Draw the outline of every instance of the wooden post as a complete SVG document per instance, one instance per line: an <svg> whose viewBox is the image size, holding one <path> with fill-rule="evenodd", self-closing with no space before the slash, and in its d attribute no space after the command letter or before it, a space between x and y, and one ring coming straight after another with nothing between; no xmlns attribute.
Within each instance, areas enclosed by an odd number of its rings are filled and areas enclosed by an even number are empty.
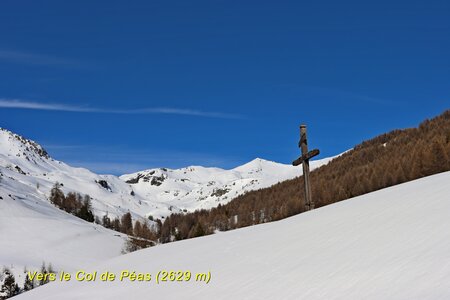
<svg viewBox="0 0 450 300"><path fill-rule="evenodd" d="M300 125L300 137L299 146L301 149L301 156L291 164L295 166L302 164L303 166L303 173L305 192L305 207L307 211L314 209L314 203L312 199L312 196L310 184L310 177L309 179L310 172L309 163L309 159L319 154L320 153L318 149L315 149L309 152L308 151L307 138L307 134L306 125Z"/></svg>
<svg viewBox="0 0 450 300"><path fill-rule="evenodd" d="M303 169L303 174L305 189L305 196L306 210L310 210L314 209L314 203L312 200L309 175L310 171L309 166L309 159L307 159L302 163ZM301 149L302 157L307 155L308 153L307 138L306 129L306 125L300 125L300 145L299 145Z"/></svg>

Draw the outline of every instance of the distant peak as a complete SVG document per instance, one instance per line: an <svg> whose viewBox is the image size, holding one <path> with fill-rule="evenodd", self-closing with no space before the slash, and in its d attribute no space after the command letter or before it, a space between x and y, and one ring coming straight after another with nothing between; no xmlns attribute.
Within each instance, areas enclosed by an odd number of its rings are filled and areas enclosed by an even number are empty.
<svg viewBox="0 0 450 300"><path fill-rule="evenodd" d="M254 163L260 164L264 163L277 164L276 162L272 161L257 157L257 158L254 159L249 162L248 164L253 164L251 163L256 164Z"/></svg>
<svg viewBox="0 0 450 300"><path fill-rule="evenodd" d="M248 172L248 171L252 172L257 170L261 170L265 168L272 167L278 167L284 166L283 164L268 160L266 160L258 157L248 162L235 168L234 170Z"/></svg>
<svg viewBox="0 0 450 300"><path fill-rule="evenodd" d="M26 149L22 149L25 155L25 151L31 152L43 158L48 159L50 158L47 151L40 145L36 142L32 140L26 138L18 134L12 132L4 128L0 128L0 134L4 136L4 138L6 138L8 143L16 143L20 146L24 147Z"/></svg>

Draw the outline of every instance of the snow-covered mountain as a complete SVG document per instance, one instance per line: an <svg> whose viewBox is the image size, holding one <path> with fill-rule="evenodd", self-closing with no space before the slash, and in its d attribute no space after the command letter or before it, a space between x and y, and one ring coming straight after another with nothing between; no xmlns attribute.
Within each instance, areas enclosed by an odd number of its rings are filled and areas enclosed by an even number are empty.
<svg viewBox="0 0 450 300"><path fill-rule="evenodd" d="M72 191L90 195L95 214L101 216L107 213L113 216L120 216L129 211L137 217L158 208L155 204L145 200L138 195L132 195L132 187L115 176L109 175L98 175L86 169L72 167L62 162L52 159L44 149L36 143L4 129L0 129L0 184L2 188L8 187L17 193L27 190L27 195L33 196L43 200L47 199L50 194L50 190L57 181L62 184L62 190L66 193Z"/></svg>
<svg viewBox="0 0 450 300"><path fill-rule="evenodd" d="M44 149L36 143L4 129L0 129L0 175L2 179L0 184L12 186L19 183L27 187L27 193L41 199L47 198L53 185L58 182L63 184L62 188L65 193L72 191L87 194L91 197L94 213L100 217L107 213L111 216L120 216L129 211L135 218L152 216L156 218L164 217L174 212L193 211L197 209L214 207L228 202L237 196L248 191L270 186L278 182L301 175L301 168L268 161L261 159L256 159L242 166L229 170L196 166L173 170L164 168L152 169L119 177L111 175L99 175L83 168L74 168L62 162L52 159ZM329 158L311 162L312 168L325 164L331 159Z"/></svg>
<svg viewBox="0 0 450 300"><path fill-rule="evenodd" d="M450 171L370 193L282 220L203 237L166 244L118 257L90 267L87 271L110 272L120 275L123 270L139 273L149 273L153 276L150 282L125 280L85 282L76 281L52 283L18 296L17 299L78 299L167 299L375 299L450 299ZM156 275L160 270L190 271L194 274L189 282L156 282ZM197 272L211 273L210 283L194 280Z"/></svg>
<svg viewBox="0 0 450 300"><path fill-rule="evenodd" d="M207 168L199 166L193 166L175 170L163 168L157 169L152 169L122 176L120 178L131 185L134 191L142 197L156 203L162 203L170 205L169 209L175 212L180 211L193 211L197 209L209 209L228 202L234 198L246 192L270 186L278 182L293 178L302 174L301 168L282 164L257 158L246 164L230 170L226 170L218 168ZM325 164L332 159L328 158L311 162L312 169Z"/></svg>

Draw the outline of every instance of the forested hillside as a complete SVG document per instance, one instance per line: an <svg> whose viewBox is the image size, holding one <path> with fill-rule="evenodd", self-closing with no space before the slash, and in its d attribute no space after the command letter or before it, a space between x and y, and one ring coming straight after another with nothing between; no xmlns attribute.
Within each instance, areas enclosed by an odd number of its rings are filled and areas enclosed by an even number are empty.
<svg viewBox="0 0 450 300"><path fill-rule="evenodd" d="M397 130L381 135L357 145L354 149L333 160L328 164L311 172L312 192L316 208L387 187L434 174L450 170L450 109L439 116L423 122L416 128ZM159 233L163 243L176 239L184 239L209 234L216 230L227 230L282 219L305 211L304 202L303 180L301 177L282 182L270 187L247 193L236 198L227 204L210 210L203 210L185 214L174 214L166 218Z"/></svg>

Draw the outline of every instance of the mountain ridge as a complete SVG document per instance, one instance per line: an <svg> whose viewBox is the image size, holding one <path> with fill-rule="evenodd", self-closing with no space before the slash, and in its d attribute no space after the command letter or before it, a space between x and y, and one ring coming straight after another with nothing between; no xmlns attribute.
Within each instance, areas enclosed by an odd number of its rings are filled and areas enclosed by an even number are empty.
<svg viewBox="0 0 450 300"><path fill-rule="evenodd" d="M44 148L36 142L4 128L0 128L0 174L35 188L35 197L47 198L53 185L57 182L62 184L62 189L65 193L76 192L89 195L92 199L93 211L100 217L107 214L113 217L120 216L129 211L136 218L146 218L150 216L157 218L162 218L176 212L186 212L204 208L211 208L228 202L234 198L246 192L268 186L284 180L296 177L301 175L301 169L278 163L257 158L241 166L231 169L197 166L190 166L178 169L160 168L155 168L118 176L103 174L96 174L85 168L76 168L54 159L49 154ZM331 159L327 158L319 161L312 162L313 168L326 163Z"/></svg>

